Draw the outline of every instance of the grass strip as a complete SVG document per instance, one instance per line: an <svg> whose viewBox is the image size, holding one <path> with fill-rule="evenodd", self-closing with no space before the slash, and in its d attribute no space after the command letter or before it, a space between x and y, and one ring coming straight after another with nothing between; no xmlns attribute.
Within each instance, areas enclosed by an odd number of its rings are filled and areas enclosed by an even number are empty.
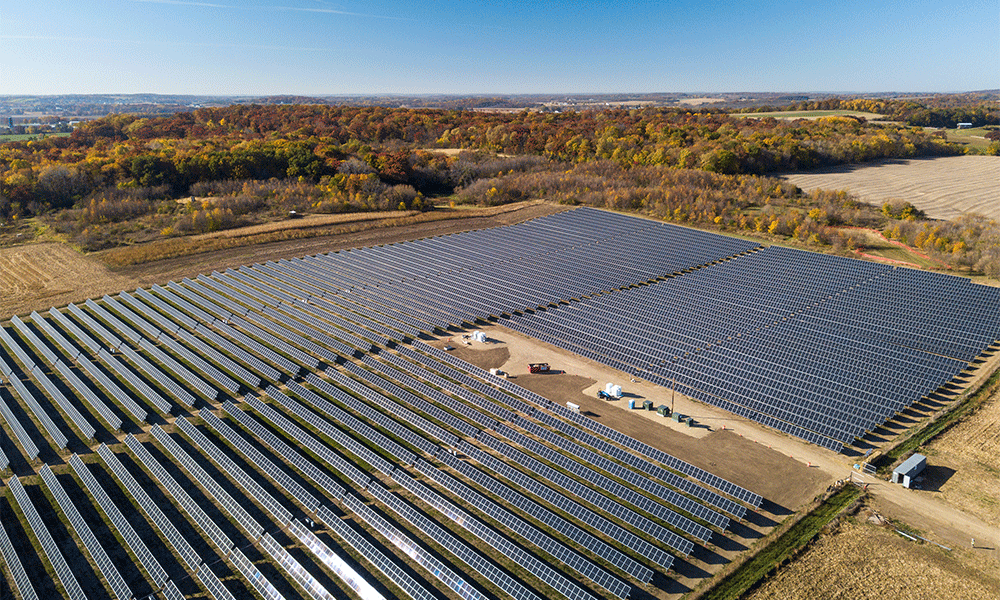
<svg viewBox="0 0 1000 600"><path fill-rule="evenodd" d="M754 586L784 560L811 541L819 532L843 510L854 502L863 493L861 489L853 485L847 485L820 504L782 534L700 596L698 600L735 600L739 598Z"/></svg>
<svg viewBox="0 0 1000 600"><path fill-rule="evenodd" d="M959 399L953 402L951 410L947 410L921 428L914 431L911 435L871 461L878 468L878 472L885 473L901 457L916 450L950 428L954 425L979 408L1000 389L1000 370L996 370L971 396L964 400Z"/></svg>

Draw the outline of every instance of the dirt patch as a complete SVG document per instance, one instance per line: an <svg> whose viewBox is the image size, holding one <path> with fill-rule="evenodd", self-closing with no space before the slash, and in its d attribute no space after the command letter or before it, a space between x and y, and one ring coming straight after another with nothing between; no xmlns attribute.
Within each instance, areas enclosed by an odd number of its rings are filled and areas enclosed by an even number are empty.
<svg viewBox="0 0 1000 600"><path fill-rule="evenodd" d="M978 565L982 558L965 549L949 553L935 546L910 541L883 527L844 520L835 534L822 537L794 561L782 569L747 597L751 600L813 600L819 598L833 600L937 600L997 597L1000 584L995 577L988 577Z"/></svg>
<svg viewBox="0 0 1000 600"><path fill-rule="evenodd" d="M126 275L115 274L100 262L77 252L65 245L57 243L42 243L0 249L0 314L24 314L86 299L92 297L135 287L136 281Z"/></svg>
<svg viewBox="0 0 1000 600"><path fill-rule="evenodd" d="M953 219L965 213L976 213L1000 219L1000 187L995 183L1000 172L1000 156L963 156L881 161L873 164L844 166L826 170L784 175L785 179L806 190L821 189L842 189L850 191L869 203L880 204L890 199L902 199L925 211L930 218Z"/></svg>
<svg viewBox="0 0 1000 600"><path fill-rule="evenodd" d="M509 350L505 347L479 348L474 348L458 345L451 341L453 348L450 353L465 361L487 370L502 367L509 359ZM440 348L446 344L443 343L433 344Z"/></svg>

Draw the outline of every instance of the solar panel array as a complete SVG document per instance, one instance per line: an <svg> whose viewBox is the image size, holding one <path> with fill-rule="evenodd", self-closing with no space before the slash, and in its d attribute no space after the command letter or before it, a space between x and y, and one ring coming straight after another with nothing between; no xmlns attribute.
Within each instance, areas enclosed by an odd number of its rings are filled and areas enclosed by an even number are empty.
<svg viewBox="0 0 1000 600"><path fill-rule="evenodd" d="M834 449L953 377L1000 334L994 292L959 279L775 248L611 213L580 208L514 226L248 266L55 309L0 327L1 423L29 462L49 453L62 455L154 589L173 599L181 596L173 575L191 576L213 598L230 598L243 584L266 598L338 596L342 588L361 590L374 575L395 594L427 599L442 584L463 598L622 597L662 575L762 503L760 496L418 340L421 333L494 315L507 326ZM101 461L91 466L62 448L119 442L96 424L124 430L125 462L107 445L95 446ZM356 567L305 526L313 515L353 552ZM266 577L242 550L259 541L278 570ZM92 534L79 533L81 547L103 573L108 564ZM115 485L141 509L131 516L112 500ZM175 407L195 409L201 420L168 418ZM56 503L72 523L72 503L53 490ZM159 537L172 552L157 556L146 541ZM160 491L145 490L135 477L138 468ZM45 484L55 491L60 482L41 466ZM947 300L955 305L954 315L931 310ZM332 574L330 589L319 583L318 569ZM916 298L916 310L902 308L901 297ZM53 448L35 447L36 429ZM180 465L169 469L155 451ZM14 549L1 548L9 566Z"/></svg>

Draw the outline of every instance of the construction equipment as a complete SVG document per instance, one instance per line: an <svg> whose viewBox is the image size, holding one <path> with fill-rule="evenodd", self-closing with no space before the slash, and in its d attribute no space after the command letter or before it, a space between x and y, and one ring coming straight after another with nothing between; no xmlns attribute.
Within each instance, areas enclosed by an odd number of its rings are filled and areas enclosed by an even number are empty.
<svg viewBox="0 0 1000 600"><path fill-rule="evenodd" d="M547 363L528 363L529 373L544 373L550 371L550 365Z"/></svg>
<svg viewBox="0 0 1000 600"><path fill-rule="evenodd" d="M597 395L598 399L613 400L614 398L604 390L598 390Z"/></svg>

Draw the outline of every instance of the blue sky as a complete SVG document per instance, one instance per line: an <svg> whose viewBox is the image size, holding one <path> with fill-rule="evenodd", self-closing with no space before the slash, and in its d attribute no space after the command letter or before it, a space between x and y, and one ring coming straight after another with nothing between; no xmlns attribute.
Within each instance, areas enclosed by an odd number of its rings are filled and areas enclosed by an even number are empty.
<svg viewBox="0 0 1000 600"><path fill-rule="evenodd" d="M658 2L520 2L332 0L32 0L0 4L0 94L143 93L264 95L273 94L431 94L782 91L965 91L1000 87L1000 5L995 0L942 2L922 0L817 1L755 0L736 2L669 0Z"/></svg>

